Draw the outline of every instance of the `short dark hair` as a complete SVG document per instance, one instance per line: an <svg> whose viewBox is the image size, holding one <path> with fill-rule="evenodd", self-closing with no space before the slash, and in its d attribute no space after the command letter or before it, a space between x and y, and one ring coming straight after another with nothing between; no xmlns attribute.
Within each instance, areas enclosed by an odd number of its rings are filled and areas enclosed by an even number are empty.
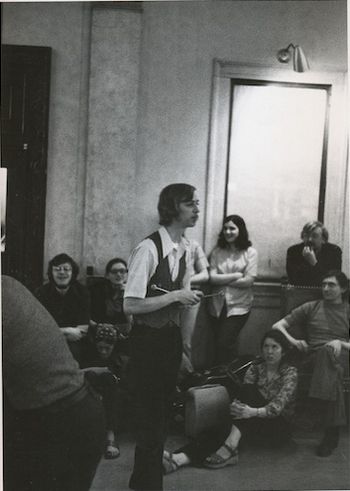
<svg viewBox="0 0 350 491"><path fill-rule="evenodd" d="M327 278L331 277L335 277L338 283L341 288L346 290L346 292L349 288L349 281L346 275L342 271L338 270L330 270L326 272L326 273L322 275L322 281Z"/></svg>
<svg viewBox="0 0 350 491"><path fill-rule="evenodd" d="M229 215L225 217L223 221L223 225L217 242L217 247L224 249L228 247L227 241L224 236L223 229L224 224L231 221L237 226L239 230L239 234L234 244L237 249L241 250L245 250L252 245L251 241L249 240L249 236L245 222L243 218L238 215L232 214L234 215Z"/></svg>
<svg viewBox="0 0 350 491"><path fill-rule="evenodd" d="M159 225L170 225L174 219L178 217L179 211L178 207L181 202L189 201L193 199L193 196L196 189L194 186L188 184L182 183L175 183L167 186L162 190L159 196L158 206L159 218Z"/></svg>
<svg viewBox="0 0 350 491"><path fill-rule="evenodd" d="M280 330L276 329L269 329L264 335L261 341L260 345L260 349L262 350L265 340L268 338L272 339L280 345L284 354L285 354L289 351L290 351L291 347L288 341L285 336Z"/></svg>
<svg viewBox="0 0 350 491"><path fill-rule="evenodd" d="M108 261L105 268L105 274L108 274L111 270L114 264L118 263L122 263L127 269L127 264L125 260L121 258L117 257Z"/></svg>
<svg viewBox="0 0 350 491"><path fill-rule="evenodd" d="M79 267L77 263L67 254L66 253L62 253L55 256L49 261L48 266L47 274L50 281L51 283L53 280L52 271L52 267L54 266L58 266L64 263L68 263L71 265L72 269L72 282L75 281L79 273Z"/></svg>

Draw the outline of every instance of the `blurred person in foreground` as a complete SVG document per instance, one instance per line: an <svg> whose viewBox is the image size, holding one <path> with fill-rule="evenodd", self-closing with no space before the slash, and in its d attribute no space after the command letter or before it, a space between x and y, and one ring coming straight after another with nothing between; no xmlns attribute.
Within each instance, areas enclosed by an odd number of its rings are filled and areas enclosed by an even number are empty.
<svg viewBox="0 0 350 491"><path fill-rule="evenodd" d="M4 385L4 475L5 491L87 491L90 487L103 450L105 431L105 420L101 397L90 387L69 350L62 331L49 313L31 293L19 281L7 276L2 276L3 377Z"/></svg>

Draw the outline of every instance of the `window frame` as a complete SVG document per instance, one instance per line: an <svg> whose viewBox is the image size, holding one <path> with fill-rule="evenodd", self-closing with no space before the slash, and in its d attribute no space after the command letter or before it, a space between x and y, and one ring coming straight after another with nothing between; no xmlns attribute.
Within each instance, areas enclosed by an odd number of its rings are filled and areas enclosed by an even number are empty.
<svg viewBox="0 0 350 491"><path fill-rule="evenodd" d="M347 135L346 96L346 73L325 71L321 72L312 71L303 73L298 73L291 70L273 68L255 64L244 64L218 59L213 60L213 71L210 118L205 219L204 230L204 240L205 250L211 251L215 245L225 215L229 152L230 122L232 107L232 81L242 81L246 84L272 84L305 88L321 88L327 90L327 105L325 123L325 135L322 153L320 182L318 219L324 222L330 233L331 241L342 246L345 239L345 213L346 185L344 177L347 173ZM280 278L268 278L274 282ZM267 280L258 276L261 281ZM296 236L294 243L299 240Z"/></svg>

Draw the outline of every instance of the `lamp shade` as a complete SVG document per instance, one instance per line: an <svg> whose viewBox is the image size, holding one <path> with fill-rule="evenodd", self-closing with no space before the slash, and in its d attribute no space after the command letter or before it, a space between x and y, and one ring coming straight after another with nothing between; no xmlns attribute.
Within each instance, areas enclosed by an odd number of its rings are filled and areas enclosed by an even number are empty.
<svg viewBox="0 0 350 491"><path fill-rule="evenodd" d="M309 70L310 69L309 64L304 52L300 46L296 45L294 48L293 61L293 67L294 71L299 72L304 72Z"/></svg>

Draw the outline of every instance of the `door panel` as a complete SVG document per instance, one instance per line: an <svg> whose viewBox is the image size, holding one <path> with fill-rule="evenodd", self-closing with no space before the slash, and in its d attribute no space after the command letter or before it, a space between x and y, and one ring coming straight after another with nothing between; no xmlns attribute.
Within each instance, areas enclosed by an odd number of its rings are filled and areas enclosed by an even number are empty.
<svg viewBox="0 0 350 491"><path fill-rule="evenodd" d="M42 282L45 211L48 125L50 71L51 48L43 47L17 46L5 45L2 48L2 75L1 79L2 93L2 166L8 169L7 207L6 220L6 248L2 256L3 273L13 275L31 289L37 286Z"/></svg>

